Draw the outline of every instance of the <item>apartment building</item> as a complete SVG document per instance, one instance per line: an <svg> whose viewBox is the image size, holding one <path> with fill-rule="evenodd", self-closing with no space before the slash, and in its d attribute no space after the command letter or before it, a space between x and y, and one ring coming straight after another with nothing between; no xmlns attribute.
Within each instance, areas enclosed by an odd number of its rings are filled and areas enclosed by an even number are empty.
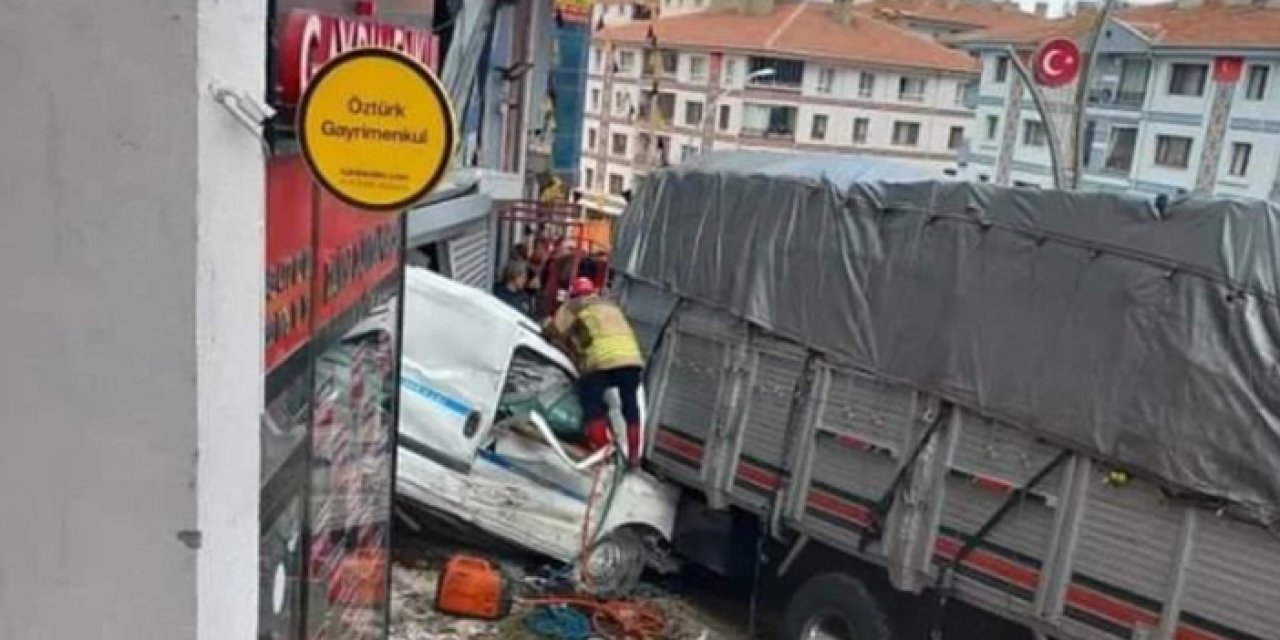
<svg viewBox="0 0 1280 640"><path fill-rule="evenodd" d="M650 19L636 19L630 7L611 4L597 6L596 30L590 50L579 185L584 192L619 195L629 190L648 172L713 149L757 149L791 151L857 152L910 160L936 167L940 175L952 167L971 122L978 65L967 52L953 49L897 21L905 16L884 14L878 4L862 5L840 2L701 2L697 0L669 0L653 8ZM957 25L961 32L986 25Z"/></svg>
<svg viewBox="0 0 1280 640"><path fill-rule="evenodd" d="M1184 0L1172 4L1136 6L1116 11L1100 37L1099 58L1089 89L1084 130L1082 188L1174 195L1191 192L1279 199L1280 191L1280 39L1280 1ZM963 158L964 176L1007 184L1051 186L1050 157L1044 123L1005 55L1008 45L1027 53L1050 37L1065 36L1084 44L1094 15L1086 14L1036 29L999 29L955 39L980 57L982 67L975 127Z"/></svg>

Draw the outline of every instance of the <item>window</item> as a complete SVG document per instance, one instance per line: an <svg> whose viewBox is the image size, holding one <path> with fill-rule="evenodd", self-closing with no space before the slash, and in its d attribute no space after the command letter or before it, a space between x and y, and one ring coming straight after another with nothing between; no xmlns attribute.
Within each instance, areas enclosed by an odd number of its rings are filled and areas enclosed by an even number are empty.
<svg viewBox="0 0 1280 640"><path fill-rule="evenodd" d="M527 416L536 411L541 414L557 437L569 440L576 440L580 434L582 410L578 400L575 381L569 373L545 357L527 348L518 347L514 353L498 404L496 420L501 421L516 416Z"/></svg>
<svg viewBox="0 0 1280 640"><path fill-rule="evenodd" d="M742 134L748 136L764 136L793 137L796 129L797 109L793 107L753 104L746 104L743 111Z"/></svg>
<svg viewBox="0 0 1280 640"><path fill-rule="evenodd" d="M587 131L587 149L592 152L597 151L597 131L593 128L589 128Z"/></svg>
<svg viewBox="0 0 1280 640"><path fill-rule="evenodd" d="M595 179L594 170L590 168L586 168L584 171L584 186L588 189L593 189L595 186Z"/></svg>
<svg viewBox="0 0 1280 640"><path fill-rule="evenodd" d="M1010 59L1006 56L1002 55L997 57L994 69L994 83L1007 83L1010 64Z"/></svg>
<svg viewBox="0 0 1280 640"><path fill-rule="evenodd" d="M900 78L899 84L898 95L899 100L909 102L923 102L925 95L927 81L922 78L909 77L905 76Z"/></svg>
<svg viewBox="0 0 1280 640"><path fill-rule="evenodd" d="M616 174L609 174L608 179L608 193L612 195L621 195L625 189L623 176Z"/></svg>
<svg viewBox="0 0 1280 640"><path fill-rule="evenodd" d="M964 126L952 126L949 131L947 147L950 150L956 150L962 146L964 138Z"/></svg>
<svg viewBox="0 0 1280 640"><path fill-rule="evenodd" d="M731 108L729 105L719 105L719 111L718 126L720 130L724 131L728 130L730 126Z"/></svg>
<svg viewBox="0 0 1280 640"><path fill-rule="evenodd" d="M1119 105L1139 106L1144 102L1150 67L1149 60L1130 58L1122 60L1119 85L1115 100Z"/></svg>
<svg viewBox="0 0 1280 640"><path fill-rule="evenodd" d="M644 102L639 110L639 116L644 119L649 119L654 115L658 116L659 124L673 122L675 109L676 97L674 93L661 93L651 97ZM656 115L652 110L656 107Z"/></svg>
<svg viewBox="0 0 1280 640"><path fill-rule="evenodd" d="M650 158L652 142L651 134L645 133L638 133L636 139L636 152L634 157L637 162L647 162Z"/></svg>
<svg viewBox="0 0 1280 640"><path fill-rule="evenodd" d="M892 140L892 144L896 146L917 146L919 141L919 137L921 125L916 122L905 122L899 121L894 123Z"/></svg>
<svg viewBox="0 0 1280 640"><path fill-rule="evenodd" d="M738 60L734 59L728 59L725 63L723 78L723 84L727 86L735 85L738 81Z"/></svg>
<svg viewBox="0 0 1280 640"><path fill-rule="evenodd" d="M669 162L669 151L671 142L669 136L660 136L662 135L656 137L656 149L660 166L666 166Z"/></svg>
<svg viewBox="0 0 1280 640"><path fill-rule="evenodd" d="M852 142L855 144L864 144L868 141L869 123L869 118L863 117L856 117L853 122L853 127Z"/></svg>
<svg viewBox="0 0 1280 640"><path fill-rule="evenodd" d="M811 128L811 138L814 140L825 140L828 126L829 119L827 115L821 114L816 114L812 117Z"/></svg>
<svg viewBox="0 0 1280 640"><path fill-rule="evenodd" d="M674 51L662 51L660 56L661 58L661 66L663 75L675 77L678 66L678 53Z"/></svg>
<svg viewBox="0 0 1280 640"><path fill-rule="evenodd" d="M615 114L629 114L633 107L630 93L626 91L615 91L613 103L610 111Z"/></svg>
<svg viewBox="0 0 1280 640"><path fill-rule="evenodd" d="M1260 101L1265 99L1270 70L1269 66L1263 65L1253 65L1249 67L1246 88L1246 99L1253 101Z"/></svg>
<svg viewBox="0 0 1280 640"><path fill-rule="evenodd" d="M958 107L966 107L969 103L974 88L972 84L968 82L956 83L953 101L953 106Z"/></svg>
<svg viewBox="0 0 1280 640"><path fill-rule="evenodd" d="M614 155L625 156L627 152L628 142L628 135L621 133L616 133L612 135L611 142L611 153Z"/></svg>
<svg viewBox="0 0 1280 640"><path fill-rule="evenodd" d="M601 104L601 90L592 88L590 95L590 109L593 111L599 111Z"/></svg>
<svg viewBox="0 0 1280 640"><path fill-rule="evenodd" d="M599 48L592 47L590 50L590 70L595 73L598 73L601 69L601 56Z"/></svg>
<svg viewBox="0 0 1280 640"><path fill-rule="evenodd" d="M804 62L799 60L761 57L751 57L749 61L749 73L754 73L772 69L773 73L752 78L751 83L756 85L780 87L798 89L802 86L804 71Z"/></svg>
<svg viewBox="0 0 1280 640"><path fill-rule="evenodd" d="M1202 64L1172 64L1168 93L1172 95L1198 97L1203 95L1209 66Z"/></svg>
<svg viewBox="0 0 1280 640"><path fill-rule="evenodd" d="M686 144L681 146L681 160L682 162L690 159L698 153L698 147Z"/></svg>
<svg viewBox="0 0 1280 640"><path fill-rule="evenodd" d="M830 68L823 68L819 70L816 89L817 93L823 95L828 95L833 94L835 77L835 70Z"/></svg>
<svg viewBox="0 0 1280 640"><path fill-rule="evenodd" d="M996 139L999 132L999 117L995 115L988 115L986 118L986 139L992 141Z"/></svg>
<svg viewBox="0 0 1280 640"><path fill-rule="evenodd" d="M705 82L707 78L707 58L702 56L692 56L689 58L690 72L690 80L693 82Z"/></svg>
<svg viewBox="0 0 1280 640"><path fill-rule="evenodd" d="M1167 135L1158 135L1155 156L1155 165L1172 168L1188 168L1193 141L1191 137Z"/></svg>
<svg viewBox="0 0 1280 640"><path fill-rule="evenodd" d="M1096 122L1093 120L1088 120L1085 128L1082 149L1082 166L1087 167L1092 166L1093 148L1096 135Z"/></svg>
<svg viewBox="0 0 1280 640"><path fill-rule="evenodd" d="M1117 127L1111 129L1105 166L1109 170L1127 172L1131 170L1135 151L1137 135L1137 129L1133 127Z"/></svg>
<svg viewBox="0 0 1280 640"><path fill-rule="evenodd" d="M865 99L869 99L873 97L876 79L875 75L871 73L862 72L859 77L859 86L858 97Z"/></svg>
<svg viewBox="0 0 1280 640"><path fill-rule="evenodd" d="M636 55L634 51L620 51L617 57L617 71L621 73L630 73L634 72L636 63Z"/></svg>
<svg viewBox="0 0 1280 640"><path fill-rule="evenodd" d="M642 76L647 77L659 76L676 77L679 63L679 55L677 51L665 50L661 51L646 51Z"/></svg>
<svg viewBox="0 0 1280 640"><path fill-rule="evenodd" d="M1047 131L1045 126L1041 121L1025 120L1023 129L1022 144L1028 147L1043 147L1047 145Z"/></svg>
<svg viewBox="0 0 1280 640"><path fill-rule="evenodd" d="M704 106L702 102L694 101L688 101L685 105L685 124L691 126L698 126L702 124L704 115Z"/></svg>
<svg viewBox="0 0 1280 640"><path fill-rule="evenodd" d="M1231 164L1229 170L1230 175L1236 177L1243 177L1247 176L1252 148L1252 144L1248 143L1236 142L1232 146Z"/></svg>

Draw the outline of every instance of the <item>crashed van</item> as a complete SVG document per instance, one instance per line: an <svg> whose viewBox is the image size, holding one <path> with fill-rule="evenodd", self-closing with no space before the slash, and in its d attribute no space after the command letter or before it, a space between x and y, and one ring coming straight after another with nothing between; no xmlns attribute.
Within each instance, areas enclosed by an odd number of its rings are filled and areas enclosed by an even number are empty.
<svg viewBox="0 0 1280 640"><path fill-rule="evenodd" d="M416 267L406 271L397 476L397 497L426 510L475 527L514 545L566 562L586 560L577 573L592 590L602 595L624 593L636 584L647 565L663 569L670 564L659 551L672 536L679 490L642 471L622 471L610 448L591 454L579 446L581 410L575 390L576 370L568 357L542 337L539 325L487 293ZM589 511L592 522L583 527Z"/></svg>

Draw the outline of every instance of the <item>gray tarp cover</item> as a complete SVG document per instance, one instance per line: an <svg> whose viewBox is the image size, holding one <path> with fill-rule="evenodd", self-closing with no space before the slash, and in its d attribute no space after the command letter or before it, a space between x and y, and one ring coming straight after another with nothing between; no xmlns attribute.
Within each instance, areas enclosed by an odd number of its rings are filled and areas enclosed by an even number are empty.
<svg viewBox="0 0 1280 640"><path fill-rule="evenodd" d="M886 378L939 394L985 414L1207 495L1236 502L1249 517L1274 525L1280 518L1280 300L1280 207L1262 202L1215 199L1175 199L1162 214L1149 199L1124 195L1013 189L943 180L910 165L856 157L723 153L654 174L626 210L619 229L615 263L623 273L732 313Z"/></svg>

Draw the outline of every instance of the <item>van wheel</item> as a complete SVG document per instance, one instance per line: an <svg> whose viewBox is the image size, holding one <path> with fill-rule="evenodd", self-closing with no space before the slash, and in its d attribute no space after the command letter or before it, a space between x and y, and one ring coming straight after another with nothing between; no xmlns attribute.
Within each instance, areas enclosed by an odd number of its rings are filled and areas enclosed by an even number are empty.
<svg viewBox="0 0 1280 640"><path fill-rule="evenodd" d="M615 599L630 595L639 585L646 566L647 552L644 538L639 531L628 528L620 528L597 542L587 555L585 565L576 572L581 590L602 599Z"/></svg>
<svg viewBox="0 0 1280 640"><path fill-rule="evenodd" d="M892 634L887 619L875 599L861 581L843 573L828 573L809 579L795 594L786 607L781 628L780 640L891 640Z"/></svg>

